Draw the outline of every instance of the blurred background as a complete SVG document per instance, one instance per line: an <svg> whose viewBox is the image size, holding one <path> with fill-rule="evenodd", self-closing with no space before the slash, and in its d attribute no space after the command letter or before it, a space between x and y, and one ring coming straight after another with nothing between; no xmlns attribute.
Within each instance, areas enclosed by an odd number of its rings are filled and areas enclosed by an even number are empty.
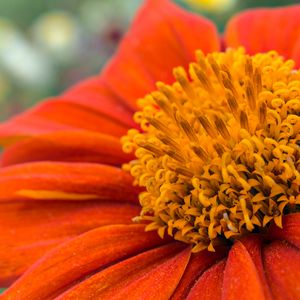
<svg viewBox="0 0 300 300"><path fill-rule="evenodd" d="M0 121L23 110L43 98L57 94L67 87L85 77L98 72L115 50L122 36L126 30L136 10L143 1L138 0L11 0L0 0ZM216 23L220 31L222 31L228 18L233 14L248 7L261 6L276 6L296 3L300 3L300 1L278 0L177 0L176 2L188 9L207 16Z"/></svg>

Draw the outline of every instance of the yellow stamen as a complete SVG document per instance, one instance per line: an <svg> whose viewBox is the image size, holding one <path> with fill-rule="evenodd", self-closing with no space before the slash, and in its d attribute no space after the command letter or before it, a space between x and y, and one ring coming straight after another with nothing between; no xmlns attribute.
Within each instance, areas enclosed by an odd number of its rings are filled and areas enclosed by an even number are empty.
<svg viewBox="0 0 300 300"><path fill-rule="evenodd" d="M193 252L205 249L212 250L226 239L234 239L253 231L258 231L272 222L282 227L282 215L299 210L300 198L300 72L293 69L294 64L291 60L285 61L274 51L267 53L250 56L241 48L236 50L230 49L222 53L212 53L205 57L201 51L196 51L197 62L190 64L189 75L182 67L174 69L174 75L177 81L172 85L157 83L158 91L139 100L141 110L135 114L135 121L142 127L142 132L130 130L127 136L122 138L124 152L135 152L137 159L123 166L125 170L129 170L135 179L135 184L144 187L145 191L140 194L141 214L135 221L148 221L147 230L157 230L161 238L167 233L176 239L194 245Z"/></svg>

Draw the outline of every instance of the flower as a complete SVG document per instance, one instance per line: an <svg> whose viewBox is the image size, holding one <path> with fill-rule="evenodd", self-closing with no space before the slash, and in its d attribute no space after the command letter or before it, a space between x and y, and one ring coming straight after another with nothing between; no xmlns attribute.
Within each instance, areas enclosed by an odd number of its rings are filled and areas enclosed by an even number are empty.
<svg viewBox="0 0 300 300"><path fill-rule="evenodd" d="M214 26L211 22L181 9L168 0L148 0L142 7L114 57L102 73L79 84L55 99L46 100L36 107L2 124L0 129L1 143L5 146L0 173L0 211L1 217L0 278L2 284L9 284L19 277L3 295L3 299L206 299L299 299L300 280L299 147L299 121L300 75L291 59L299 66L300 57L298 5L284 8L250 10L235 16L228 25L224 37L224 44L234 49L223 52ZM136 157L122 152L119 141L121 135L124 150L136 150ZM197 48L196 62L190 64L189 77L186 72ZM131 172L138 187L132 185L133 180L127 171ZM135 110L134 118L141 128L131 120ZM239 46L245 46L247 56ZM132 218L142 221L133 223ZM139 194L142 210L138 204Z"/></svg>

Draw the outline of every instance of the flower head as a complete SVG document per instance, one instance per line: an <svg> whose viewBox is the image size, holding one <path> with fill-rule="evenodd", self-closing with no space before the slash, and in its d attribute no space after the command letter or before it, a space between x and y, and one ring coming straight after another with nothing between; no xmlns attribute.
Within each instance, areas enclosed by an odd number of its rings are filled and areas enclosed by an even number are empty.
<svg viewBox="0 0 300 300"><path fill-rule="evenodd" d="M175 82L172 86L157 82L158 91L138 101L143 111L136 112L134 118L143 131L130 130L127 136L123 138L123 149L130 152L134 150L137 158L124 168L129 169L137 185L146 187L146 191L140 194L140 203L142 207L140 220L152 221L145 230L157 229L162 238L166 230L174 238L194 245L193 251L197 252L205 248L214 251L214 244L221 244L224 238L229 239L238 238L256 230L261 231L272 219L278 227L282 227L282 215L297 211L297 207L300 203L299 187L300 175L298 170L300 121L299 115L300 101L300 71L293 71L294 61L284 61L274 50L268 53L251 56L245 54L244 49L230 50L226 52L211 53L206 58L201 52L197 53L197 63L190 64L189 75L181 67L174 69Z"/></svg>
<svg viewBox="0 0 300 300"><path fill-rule="evenodd" d="M0 282L13 285L3 294L2 299L292 299L298 299L300 284L299 143L299 123L300 75L298 69L300 56L298 6L284 8L255 10L242 13L231 20L224 35L227 51L221 47L214 25L201 17L188 13L167 0L147 0L138 14L115 56L102 73L79 84L55 99L45 101L33 109L2 124L0 128L0 142L5 147L0 172ZM122 152L119 140L122 136L123 149L130 154Z"/></svg>

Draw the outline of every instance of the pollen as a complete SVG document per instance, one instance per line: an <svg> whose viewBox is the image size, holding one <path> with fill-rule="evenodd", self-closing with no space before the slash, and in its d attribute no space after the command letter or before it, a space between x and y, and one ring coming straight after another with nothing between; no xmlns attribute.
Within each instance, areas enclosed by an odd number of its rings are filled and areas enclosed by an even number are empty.
<svg viewBox="0 0 300 300"><path fill-rule="evenodd" d="M274 51L249 56L242 48L204 55L201 51L196 52L196 62L190 64L188 73L183 67L174 68L174 83L170 85L158 81L157 90L137 101L140 109L134 116L134 120L140 126L141 130L131 129L122 139L123 151L134 152L136 159L122 166L134 176L134 184L144 188L139 197L142 212L134 221L147 221L146 230L156 230L161 237L167 234L177 240L192 244L194 253L206 249L215 252L215 247L251 233L266 232L269 225L274 222L277 226L282 227L282 216L300 210L300 71L295 70L293 61L284 59Z"/></svg>

